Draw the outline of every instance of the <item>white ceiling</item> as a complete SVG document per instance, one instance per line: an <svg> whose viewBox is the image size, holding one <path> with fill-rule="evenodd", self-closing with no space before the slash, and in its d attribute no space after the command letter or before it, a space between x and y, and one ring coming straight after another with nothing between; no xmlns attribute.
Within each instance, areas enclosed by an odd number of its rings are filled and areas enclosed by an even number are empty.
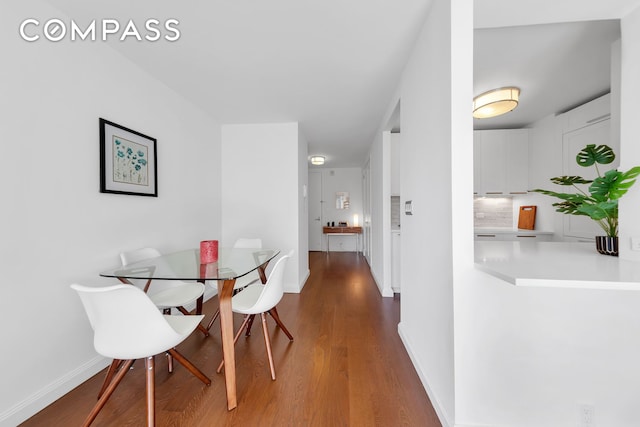
<svg viewBox="0 0 640 427"><path fill-rule="evenodd" d="M515 110L497 117L485 119L474 119L474 129L521 128L548 115L563 112L609 92L611 79L610 64L612 43L620 37L619 20L608 20L534 25L489 29L476 29L474 33L474 95L505 86L515 86L520 88L520 102Z"/></svg>
<svg viewBox="0 0 640 427"><path fill-rule="evenodd" d="M202 108L220 123L240 123L297 121L309 143L309 154L327 155L327 167L362 166L370 144L397 87L402 70L425 17L431 0L271 0L267 1L197 0L182 2L171 0L114 0L108 1L44 0L78 23L107 18L144 22L147 18L178 19L181 38L176 42L139 43L113 41L111 45L150 74ZM547 0L525 1L503 0L475 0L475 25L480 28L582 20L619 18L638 5L640 0ZM476 89L511 84L522 86L521 105L511 115L526 111L524 102L532 102L533 94L551 86L550 80L536 84L536 78L557 69L549 62L566 58L570 45L551 40L551 36L565 32L547 26L535 49L525 34L518 33L517 59L532 61L530 54L543 55L548 66L536 61L536 67L524 66L513 59L511 74L494 74L486 64L475 63L484 71L475 78ZM479 41L502 43L517 36L502 37L478 32ZM565 46L554 54L544 51L543 40L549 44ZM583 28L579 39L589 39L591 44L599 44L590 38L594 33ZM488 53L474 56L495 63ZM598 29L610 37L610 29Z"/></svg>

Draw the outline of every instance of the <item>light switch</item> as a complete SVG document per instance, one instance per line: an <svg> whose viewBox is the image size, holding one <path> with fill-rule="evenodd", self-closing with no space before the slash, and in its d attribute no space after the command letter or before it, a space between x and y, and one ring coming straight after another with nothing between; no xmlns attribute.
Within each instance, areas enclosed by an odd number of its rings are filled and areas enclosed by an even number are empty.
<svg viewBox="0 0 640 427"><path fill-rule="evenodd" d="M412 208L412 201L410 200L405 202L405 215L413 215Z"/></svg>

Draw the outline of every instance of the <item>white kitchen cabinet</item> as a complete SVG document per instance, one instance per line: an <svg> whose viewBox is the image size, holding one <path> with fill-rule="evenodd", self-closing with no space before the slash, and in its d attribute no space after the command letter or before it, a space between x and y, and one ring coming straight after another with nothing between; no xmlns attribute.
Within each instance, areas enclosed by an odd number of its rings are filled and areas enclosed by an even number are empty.
<svg viewBox="0 0 640 427"><path fill-rule="evenodd" d="M620 153L618 140L613 140L611 131L610 108L610 96L606 95L564 114L562 118L564 124L563 143L563 174L570 176L578 175L588 179L593 179L598 176L594 167L581 167L576 162L576 154L587 145L591 144L600 145L605 144L610 146L618 157ZM564 215L563 222L563 233L566 238L592 239L597 235L602 235L603 231L595 222L586 216ZM598 165L599 171L602 176L607 170L618 168L619 164L619 157L610 165ZM584 185L585 192L589 185Z"/></svg>
<svg viewBox="0 0 640 427"><path fill-rule="evenodd" d="M529 129L522 129L504 130L480 130L474 132L474 193L480 195L505 195L526 194L528 187L528 157Z"/></svg>
<svg viewBox="0 0 640 427"><path fill-rule="evenodd" d="M611 115L611 98L610 94L606 94L571 110L563 114L564 126L564 133L570 132L593 124L603 120L609 119Z"/></svg>

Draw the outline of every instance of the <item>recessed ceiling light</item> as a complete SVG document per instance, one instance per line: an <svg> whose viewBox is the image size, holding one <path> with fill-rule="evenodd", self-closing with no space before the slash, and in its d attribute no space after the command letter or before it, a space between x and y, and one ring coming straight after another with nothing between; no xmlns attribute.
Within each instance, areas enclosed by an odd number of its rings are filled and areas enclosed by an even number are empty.
<svg viewBox="0 0 640 427"><path fill-rule="evenodd" d="M325 161L325 157L323 156L312 156L310 160L312 165L323 165Z"/></svg>

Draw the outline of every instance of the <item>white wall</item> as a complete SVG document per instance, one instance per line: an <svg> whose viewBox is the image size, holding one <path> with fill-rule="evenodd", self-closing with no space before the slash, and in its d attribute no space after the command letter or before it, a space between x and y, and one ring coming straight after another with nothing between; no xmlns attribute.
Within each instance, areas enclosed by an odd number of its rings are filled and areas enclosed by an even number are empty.
<svg viewBox="0 0 640 427"><path fill-rule="evenodd" d="M307 153L306 144L300 137L298 123L273 123L269 124L239 124L222 126L222 201L222 244L231 245L239 237L262 237L264 247L280 248L283 253L293 249L295 253L285 272L285 291L290 292L300 292L308 275L308 231L300 221L306 221L305 204L302 188L307 182Z"/></svg>
<svg viewBox="0 0 640 427"><path fill-rule="evenodd" d="M467 240L466 246L472 249L472 124L469 112L470 105L463 100L471 99L472 65L472 1L451 3L445 0L435 0L403 75L401 89L402 110L401 123L402 140L401 173L402 203L410 199L413 203L413 216L403 216L401 253L402 295L400 333L443 424L452 426L455 414L454 391L454 349L453 250L459 239ZM469 218L459 231L453 231L452 220L459 220L462 214ZM451 25L452 21L459 23L464 36L458 40L459 36ZM454 214L454 206L458 203L464 205L465 211ZM469 250L461 250L461 256L468 255ZM453 194L460 199L454 203Z"/></svg>
<svg viewBox="0 0 640 427"><path fill-rule="evenodd" d="M391 252L389 231L390 227L385 215L389 208L389 193L390 183L387 178L390 174L390 150L389 145L390 133L381 125L371 146L369 155L370 167L371 195L371 218L370 222L371 236L370 270L382 296L392 297L390 264ZM398 100L397 95L394 99L393 108L397 105ZM388 115L382 123L387 123ZM390 108L387 115L392 113Z"/></svg>
<svg viewBox="0 0 640 427"><path fill-rule="evenodd" d="M621 20L621 31L622 35L621 48L622 65L621 70L621 84L624 89L620 91L621 107L621 131L620 135L621 141L621 160L620 169L625 171L634 166L640 165L640 145L638 141L640 133L638 117L639 109L637 100L640 95L640 82L638 78L640 74L640 54L638 42L640 38L640 8L637 9ZM640 236L640 222L638 218L640 214L640 182L637 182L633 188L620 200L619 205L620 213L619 217L620 225L619 234L620 258L640 261L640 252L630 250L630 238Z"/></svg>
<svg viewBox="0 0 640 427"><path fill-rule="evenodd" d="M336 227L340 221L347 222L352 226L354 222L354 215L358 215L359 226L363 226L363 221L362 168L355 168L317 168L313 170L322 173L322 210L323 226L326 226L327 222L334 222ZM331 251L356 251L356 238L353 236L332 236L330 242ZM336 209L336 192L348 192L350 199L350 205L349 209ZM322 236L322 250L326 250L326 236ZM362 236L359 237L360 245L358 249L362 251Z"/></svg>
<svg viewBox="0 0 640 427"><path fill-rule="evenodd" d="M309 185L308 164L308 141L299 128L298 135L298 160L296 165L289 166L297 169L298 175L298 244L297 249L298 259L299 289L302 289L310 273L309 268L309 259L308 255L309 249L309 206L308 189Z"/></svg>
<svg viewBox="0 0 640 427"><path fill-rule="evenodd" d="M164 251L195 247L203 236L218 235L220 231L220 180L219 125L165 86L154 80L102 43L37 42L29 44L18 37L17 24L37 10L42 16L60 16L59 12L38 1L0 5L0 49L3 54L0 96L0 133L3 139L0 185L3 202L0 211L0 257L2 264L0 299L3 303L2 351L0 361L3 371L0 392L0 425L16 425L105 366L106 361L96 355L92 343L93 337L79 298L68 287L74 282L90 285L114 284L116 280L99 278L98 273L118 264L120 251L146 245L155 246ZM157 138L159 198L99 193L99 116Z"/></svg>
<svg viewBox="0 0 640 427"><path fill-rule="evenodd" d="M640 341L634 339L640 326L640 292L515 287L478 271L470 271L465 280L455 280L456 384L456 426L496 425L505 426L567 426L578 425L579 406L584 404L593 405L596 426L637 426L638 420L636 409L640 404L637 391L640 377L637 361L640 356ZM623 20L622 84L631 99L640 95L640 87L635 80L639 70L640 58L635 41L639 40L640 14L638 10ZM623 169L640 163L640 152L636 141L638 106L629 99L622 106ZM638 188L634 188L621 202L621 235L638 221L624 219L627 214L637 219L640 209ZM626 40L634 40L631 47Z"/></svg>

